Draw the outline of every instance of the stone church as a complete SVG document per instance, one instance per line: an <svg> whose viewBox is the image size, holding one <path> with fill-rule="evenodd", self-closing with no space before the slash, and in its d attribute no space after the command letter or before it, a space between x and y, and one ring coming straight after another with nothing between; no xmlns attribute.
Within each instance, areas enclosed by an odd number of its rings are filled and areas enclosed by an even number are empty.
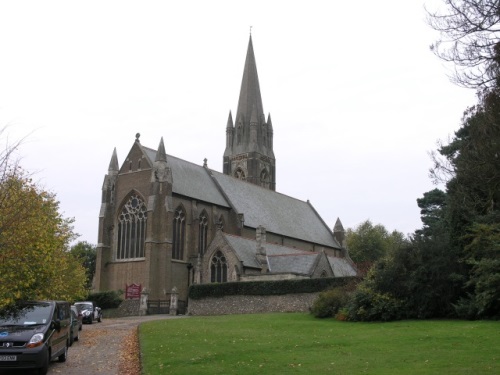
<svg viewBox="0 0 500 375"><path fill-rule="evenodd" d="M162 137L156 150L141 144L139 133L121 167L114 149L102 189L102 199L99 220L96 272L94 283L94 291L124 290L126 285L137 284L148 291L150 299L166 299L174 286L178 291L180 300L186 300L189 285L196 283L350 276L356 275L356 271L345 247L344 230L339 219L331 230L308 201L303 201L276 192L276 160L273 150L274 131L270 115L265 116L261 96L252 40L250 36L235 120L230 112L226 127L226 145L223 155L223 173L208 168L207 164L198 165L167 154Z"/></svg>

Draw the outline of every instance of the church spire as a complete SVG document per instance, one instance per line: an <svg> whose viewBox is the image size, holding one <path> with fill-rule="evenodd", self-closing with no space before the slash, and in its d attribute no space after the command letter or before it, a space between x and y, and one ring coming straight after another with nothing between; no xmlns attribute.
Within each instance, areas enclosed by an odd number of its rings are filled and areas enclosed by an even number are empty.
<svg viewBox="0 0 500 375"><path fill-rule="evenodd" d="M230 113L226 128L226 147L223 158L223 173L236 177L275 191L275 158L273 150L273 131L269 116L267 124L264 113L257 71L252 39L250 34L237 109L234 121Z"/></svg>
<svg viewBox="0 0 500 375"><path fill-rule="evenodd" d="M251 35L250 35L244 69L236 117L236 121L242 121L245 125L249 124L254 107L255 109L257 118L262 118L264 113L263 108L259 82L257 71L256 63Z"/></svg>

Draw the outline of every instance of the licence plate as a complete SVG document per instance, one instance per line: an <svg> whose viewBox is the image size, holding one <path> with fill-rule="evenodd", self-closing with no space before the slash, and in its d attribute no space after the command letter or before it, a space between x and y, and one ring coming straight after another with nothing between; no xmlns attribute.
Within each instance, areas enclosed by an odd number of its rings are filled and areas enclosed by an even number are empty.
<svg viewBox="0 0 500 375"><path fill-rule="evenodd" d="M17 356L13 355L0 355L0 361L15 361L17 360Z"/></svg>

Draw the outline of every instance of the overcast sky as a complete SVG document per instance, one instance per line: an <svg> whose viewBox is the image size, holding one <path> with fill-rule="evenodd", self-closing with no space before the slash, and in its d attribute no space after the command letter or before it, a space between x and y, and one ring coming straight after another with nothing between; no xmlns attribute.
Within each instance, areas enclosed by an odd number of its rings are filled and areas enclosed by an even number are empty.
<svg viewBox="0 0 500 375"><path fill-rule="evenodd" d="M459 127L463 110L476 103L475 92L452 85L447 76L449 69L428 50L438 35L425 23L424 1L381 0L334 1L100 1L0 1L0 126L8 126L1 139L3 148L7 134L11 142L27 136L19 152L23 167L34 173L41 185L57 194L64 217L74 217L80 239L96 244L102 182L115 146L120 164L124 161L139 131L142 144L155 149L163 135L167 153L201 165L206 157L210 168L221 171L227 118L230 110L235 114L248 42L250 25L265 113L271 113L274 130L274 149L277 161L277 191L302 200L309 200L331 229L339 216L347 230L367 219L407 234L422 226L416 199L435 187L427 176L431 163L428 152L435 149L438 139L447 139ZM425 4L434 5L439 0L428 0Z"/></svg>

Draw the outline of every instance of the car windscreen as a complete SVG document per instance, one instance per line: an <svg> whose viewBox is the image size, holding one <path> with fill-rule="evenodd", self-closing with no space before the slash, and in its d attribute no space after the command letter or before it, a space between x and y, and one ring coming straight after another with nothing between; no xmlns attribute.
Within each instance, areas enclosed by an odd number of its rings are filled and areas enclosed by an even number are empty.
<svg viewBox="0 0 500 375"><path fill-rule="evenodd" d="M44 303L38 303L34 304L24 304L17 306L19 307L6 316L0 317L0 326L6 326L17 325L24 326L29 325L46 324L51 321L51 308L50 304Z"/></svg>
<svg viewBox="0 0 500 375"><path fill-rule="evenodd" d="M92 310L93 309L93 305L89 303L79 303L74 305L77 307L78 311L88 310Z"/></svg>

